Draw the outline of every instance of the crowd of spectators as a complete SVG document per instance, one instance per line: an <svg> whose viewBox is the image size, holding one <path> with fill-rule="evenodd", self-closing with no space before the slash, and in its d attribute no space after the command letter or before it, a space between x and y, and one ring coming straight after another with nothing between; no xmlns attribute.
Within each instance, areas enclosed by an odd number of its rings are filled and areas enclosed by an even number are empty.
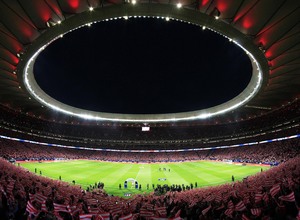
<svg viewBox="0 0 300 220"><path fill-rule="evenodd" d="M87 126L85 123L79 124L68 122L64 123L55 121L49 121L25 115L19 112L9 111L2 107L0 110L2 116L0 124L11 129L23 131L17 135L27 137L24 133L34 134L34 139L38 140L38 136L49 137L56 139L71 141L75 142L84 140L88 144L109 144L114 141L123 145L129 143L136 143L140 145L144 143L147 145L153 141L154 144L167 142L176 145L178 141L183 145L187 140L189 144L209 143L211 140L222 141L238 137L250 137L254 135L256 138L262 134L264 139L267 133L270 138L274 137L274 130L278 131L287 129L286 127L299 122L299 116L300 110L299 106L300 101L298 100L283 108L262 116L251 119L247 118L242 121L235 122L235 120L218 124L205 124L194 126L186 125L161 127L159 126L153 126L150 132L141 132L141 127L129 126L105 126L90 122ZM295 127L293 130L299 131L299 128ZM289 131L284 132L289 134Z"/></svg>
<svg viewBox="0 0 300 220"><path fill-rule="evenodd" d="M249 177L241 181L213 187L198 188L182 191L170 191L162 195L151 194L147 195L137 195L127 199L108 195L99 188L89 193L78 186L72 186L64 182L35 175L24 169L16 166L0 158L0 215L5 219L90 219L163 219L171 218L176 219L292 219L296 219L298 212L300 193L300 157L296 156L271 169Z"/></svg>
<svg viewBox="0 0 300 220"><path fill-rule="evenodd" d="M230 148L212 149L193 151L165 152L125 152L109 151L85 150L50 146L46 146L23 142L20 142L7 139L0 139L0 155L7 160L11 159L20 160L33 160L37 161L44 160L54 160L83 159L124 162L141 163L170 162L174 162L198 160L231 160L232 162L264 164L277 164L285 161L290 158L300 154L300 138L295 138L277 142L272 142L247 146Z"/></svg>
<svg viewBox="0 0 300 220"><path fill-rule="evenodd" d="M194 151L164 152L126 152L87 150L39 145L6 139L0 139L0 195L0 215L4 219L93 219L171 219L225 219L295 219L298 213L300 192L300 157L299 138L233 148L205 149ZM192 186L159 186L149 195L139 195L126 199L107 195L100 186L87 191L78 186L60 181L38 176L7 161L12 159L19 161L69 160L78 159L140 163L173 162L200 160L213 160L276 165L276 167L240 181L215 187L195 188L196 183Z"/></svg>
<svg viewBox="0 0 300 220"><path fill-rule="evenodd" d="M247 163L253 163L260 164L258 163L269 164L274 165L285 161L288 159L300 154L300 143L299 138L285 141L274 142L263 144L258 145L254 145L243 147L220 149L214 151L208 156L210 160L222 160L226 159L231 160L234 162Z"/></svg>

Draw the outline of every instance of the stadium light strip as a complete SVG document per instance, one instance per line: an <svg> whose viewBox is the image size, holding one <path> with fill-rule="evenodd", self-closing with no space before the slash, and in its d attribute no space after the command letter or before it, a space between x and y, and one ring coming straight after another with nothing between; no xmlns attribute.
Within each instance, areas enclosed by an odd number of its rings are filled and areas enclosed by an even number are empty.
<svg viewBox="0 0 300 220"><path fill-rule="evenodd" d="M295 134L295 135L283 137L267 140L262 141L245 143L241 144L229 145L211 147L203 148L191 148L187 149L167 150L124 150L112 149L94 148L90 148L77 146L65 145L56 144L43 142L39 142L30 140L22 139L6 136L0 135L0 138L15 141L34 144L41 145L49 147L56 147L72 149L85 150L97 151L114 152L118 152L139 153L145 153L166 152L181 152L202 151L207 150L224 149L238 147L250 146L255 145L263 144L267 143L276 142L292 139L296 138L300 138L300 134Z"/></svg>
<svg viewBox="0 0 300 220"><path fill-rule="evenodd" d="M132 114L119 114L96 112L86 110L73 107L60 102L45 94L41 88L37 84L32 86L31 80L33 73L33 66L38 55L49 45L54 41L62 37L63 35L80 28L92 25L94 23L119 19L140 18L154 18L179 21L199 26L201 25L175 18L170 17L152 16L142 16L128 16L108 18L106 19L87 23L79 26L55 37L37 50L30 58L26 64L24 70L24 74L23 74L25 86L31 95L42 104L53 110L72 116L78 117L83 119L101 121L126 122L173 122L187 120L207 119L233 110L245 104L256 95L262 85L263 75L261 67L259 63L255 58L245 47L235 40L223 34L222 34L211 28L206 26L202 26L209 30L221 35L241 48L248 56L253 64L252 77L257 74L257 76L254 87L243 99L241 96L239 100L233 100L237 97L245 92L244 91L234 98L220 105L198 111L169 114L163 114L145 115L146 118L140 118L136 115ZM245 90L249 87L250 83L249 83ZM40 91L36 91L37 87ZM63 26L63 23L59 24Z"/></svg>

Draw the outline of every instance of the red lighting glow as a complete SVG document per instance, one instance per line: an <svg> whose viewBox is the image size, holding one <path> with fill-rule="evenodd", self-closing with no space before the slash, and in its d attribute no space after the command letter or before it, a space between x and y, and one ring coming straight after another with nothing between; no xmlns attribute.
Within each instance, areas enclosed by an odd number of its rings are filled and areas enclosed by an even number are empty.
<svg viewBox="0 0 300 220"><path fill-rule="evenodd" d="M11 49L11 51L15 51L16 54L17 52L22 50L22 46L18 41L11 39L6 39L7 45L10 45Z"/></svg>
<svg viewBox="0 0 300 220"><path fill-rule="evenodd" d="M202 0L201 6L205 6L210 0Z"/></svg>
<svg viewBox="0 0 300 220"><path fill-rule="evenodd" d="M230 1L226 0L219 0L216 4L218 9L221 13L227 10L230 4Z"/></svg>
<svg viewBox="0 0 300 220"><path fill-rule="evenodd" d="M19 63L19 60L16 56L10 55L10 58L15 66L16 65Z"/></svg>
<svg viewBox="0 0 300 220"><path fill-rule="evenodd" d="M50 11L46 10L42 10L44 11L40 10L39 13L40 13L40 17L42 18L44 22L48 21L51 17L51 15Z"/></svg>
<svg viewBox="0 0 300 220"><path fill-rule="evenodd" d="M32 39L33 34L34 36L33 31L30 27L26 26L28 27L25 27L25 24L22 28L21 26L21 32L23 35L25 37L32 40Z"/></svg>
<svg viewBox="0 0 300 220"><path fill-rule="evenodd" d="M249 29L251 26L252 28L253 22L251 22L249 18L245 18L243 22L243 27L247 29Z"/></svg>
<svg viewBox="0 0 300 220"><path fill-rule="evenodd" d="M31 7L33 9L34 13L36 13L38 17L42 19L43 23L42 21L43 25L51 16L51 12L52 12L48 5L43 2L44 1L39 1L38 4L32 4Z"/></svg>
<svg viewBox="0 0 300 220"><path fill-rule="evenodd" d="M79 6L79 0L69 0L68 2L70 6L74 9L77 9Z"/></svg>
<svg viewBox="0 0 300 220"><path fill-rule="evenodd" d="M234 18L233 21L236 22L242 17L242 13L239 13L241 14L237 14Z"/></svg>
<svg viewBox="0 0 300 220"><path fill-rule="evenodd" d="M259 38L259 44L263 46L267 45L266 44L266 39L265 38L261 38L260 40Z"/></svg>
<svg viewBox="0 0 300 220"><path fill-rule="evenodd" d="M270 58L272 55L271 51L269 49L268 52L267 50L265 54L266 58Z"/></svg>

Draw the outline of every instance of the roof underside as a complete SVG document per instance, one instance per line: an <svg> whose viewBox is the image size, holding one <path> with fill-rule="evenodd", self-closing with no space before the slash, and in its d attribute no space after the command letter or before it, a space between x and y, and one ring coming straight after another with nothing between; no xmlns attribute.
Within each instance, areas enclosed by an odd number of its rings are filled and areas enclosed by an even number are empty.
<svg viewBox="0 0 300 220"><path fill-rule="evenodd" d="M268 81L260 93L245 106L235 110L233 114L226 115L226 120L238 119L253 117L280 107L298 97L300 81L300 15L300 2L292 0L280 0L276 1L270 0L261 1L251 0L202 0L198 1L181 0L182 5L186 9L197 10L201 13L214 16L219 14L221 20L235 28L250 38L264 53L270 67ZM43 107L34 98L29 99L29 94L19 81L20 77L15 74L16 69L19 75L18 63L22 57L22 51L26 51L27 47L49 29L47 21L56 22L65 20L77 14L88 11L90 7L101 9L101 8L124 3L123 1L73 0L43 0L39 1L23 0L0 0L0 7L0 100L1 104L13 109L39 117L58 121L62 120L70 122L77 120ZM177 1L138 1L137 5L141 2L152 4L171 4L176 5ZM225 120L219 116L218 120Z"/></svg>

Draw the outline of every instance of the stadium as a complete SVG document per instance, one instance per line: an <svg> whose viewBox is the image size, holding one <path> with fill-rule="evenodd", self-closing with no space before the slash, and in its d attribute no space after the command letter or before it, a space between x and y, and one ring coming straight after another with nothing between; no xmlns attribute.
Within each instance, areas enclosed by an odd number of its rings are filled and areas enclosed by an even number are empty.
<svg viewBox="0 0 300 220"><path fill-rule="evenodd" d="M0 167L0 219L154 219L300 219L300 207L299 88L300 82L300 2L293 0L201 0L197 1L185 0L176 1L152 0L0 0Z"/></svg>

